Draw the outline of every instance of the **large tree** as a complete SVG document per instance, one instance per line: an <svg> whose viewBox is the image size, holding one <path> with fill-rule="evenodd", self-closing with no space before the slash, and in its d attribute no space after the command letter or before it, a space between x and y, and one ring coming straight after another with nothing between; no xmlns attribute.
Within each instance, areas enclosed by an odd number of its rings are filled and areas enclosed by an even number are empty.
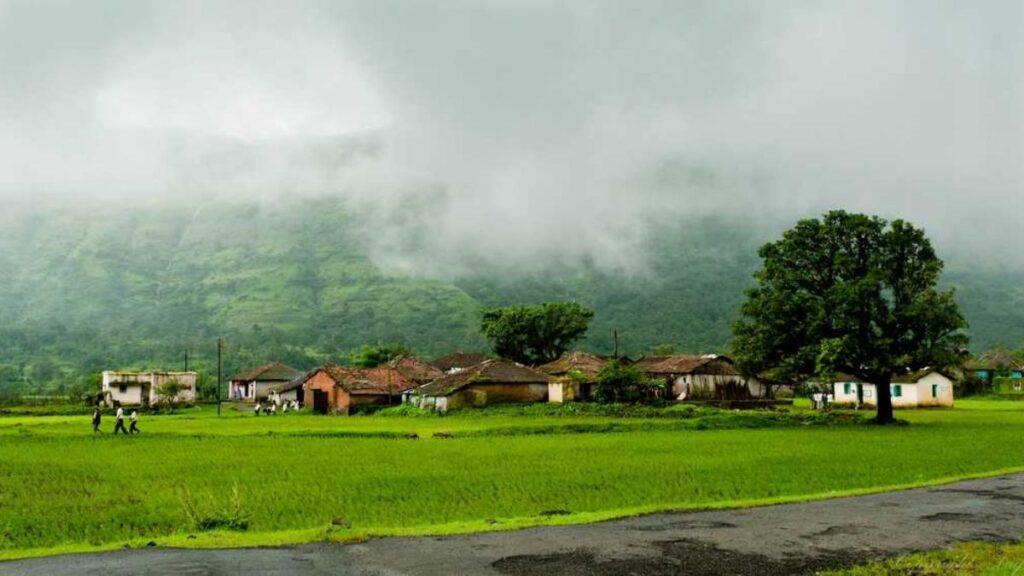
<svg viewBox="0 0 1024 576"><path fill-rule="evenodd" d="M779 240L760 248L763 266L756 274L757 285L748 291L734 327L733 355L748 372L781 374L790 380L827 378L840 371L877 385L877 423L893 421L890 385L893 376L913 369L954 365L967 342L964 322L951 291L940 291L935 287L943 266L923 231L900 219L890 222L879 218L833 210L819 219L802 220Z"/></svg>
<svg viewBox="0 0 1024 576"><path fill-rule="evenodd" d="M555 360L576 341L583 337L594 314L593 310L574 302L555 302L528 306L515 306L490 309L483 312L481 331L490 342L495 353L502 357L531 365L541 364Z"/></svg>

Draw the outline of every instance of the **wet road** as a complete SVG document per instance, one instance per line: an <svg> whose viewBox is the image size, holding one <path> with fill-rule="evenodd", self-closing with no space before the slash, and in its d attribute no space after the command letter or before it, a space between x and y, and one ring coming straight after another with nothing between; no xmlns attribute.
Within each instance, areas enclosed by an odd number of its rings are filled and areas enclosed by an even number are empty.
<svg viewBox="0 0 1024 576"><path fill-rule="evenodd" d="M306 574L323 575L594 575L633 574L656 575L754 575L801 574L825 568L845 566L892 554L944 547L962 540L1024 540L1024 473L936 487L875 495L751 509L659 514L579 526L545 527L512 532L421 538L384 538L356 544L314 544L286 548L207 550L151 549L53 557L0 563L0 575L69 575L223 575L276 576Z"/></svg>

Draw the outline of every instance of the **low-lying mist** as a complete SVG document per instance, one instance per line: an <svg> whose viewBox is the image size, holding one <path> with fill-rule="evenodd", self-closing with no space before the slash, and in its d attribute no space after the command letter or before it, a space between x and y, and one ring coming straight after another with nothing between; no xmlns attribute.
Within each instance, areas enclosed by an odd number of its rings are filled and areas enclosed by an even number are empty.
<svg viewBox="0 0 1024 576"><path fill-rule="evenodd" d="M930 2L769 3L741 2L317 2L6 2L0 11L0 193L17 204L101 201L118 205L244 201L275 211L321 195L343 197L373 262L390 273L450 277L474 273L482 261L508 271L584 262L605 270L633 273L645 267L644 246L664 229L712 216L766 238L797 218L837 207L908 219L926 227L945 256L1021 269L1024 233L1016 221L1024 205L1024 7L1013 1L955 5Z"/></svg>

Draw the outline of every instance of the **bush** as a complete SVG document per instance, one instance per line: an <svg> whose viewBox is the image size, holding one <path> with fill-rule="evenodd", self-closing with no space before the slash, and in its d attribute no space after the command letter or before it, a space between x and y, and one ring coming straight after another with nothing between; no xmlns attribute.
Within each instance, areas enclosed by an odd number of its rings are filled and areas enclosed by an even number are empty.
<svg viewBox="0 0 1024 576"><path fill-rule="evenodd" d="M636 402L656 398L663 385L657 381L649 380L644 372L636 366L626 364L616 359L608 362L598 375L598 380L596 390L596 399L601 403L618 402Z"/></svg>

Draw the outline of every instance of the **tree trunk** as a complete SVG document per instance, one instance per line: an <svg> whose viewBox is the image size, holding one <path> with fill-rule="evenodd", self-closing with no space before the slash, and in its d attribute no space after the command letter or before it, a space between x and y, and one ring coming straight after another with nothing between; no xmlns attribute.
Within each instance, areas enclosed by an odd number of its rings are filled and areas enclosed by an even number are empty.
<svg viewBox="0 0 1024 576"><path fill-rule="evenodd" d="M890 384L888 377L885 382L876 382L876 396L877 410L875 420L877 424L888 424L894 421Z"/></svg>

